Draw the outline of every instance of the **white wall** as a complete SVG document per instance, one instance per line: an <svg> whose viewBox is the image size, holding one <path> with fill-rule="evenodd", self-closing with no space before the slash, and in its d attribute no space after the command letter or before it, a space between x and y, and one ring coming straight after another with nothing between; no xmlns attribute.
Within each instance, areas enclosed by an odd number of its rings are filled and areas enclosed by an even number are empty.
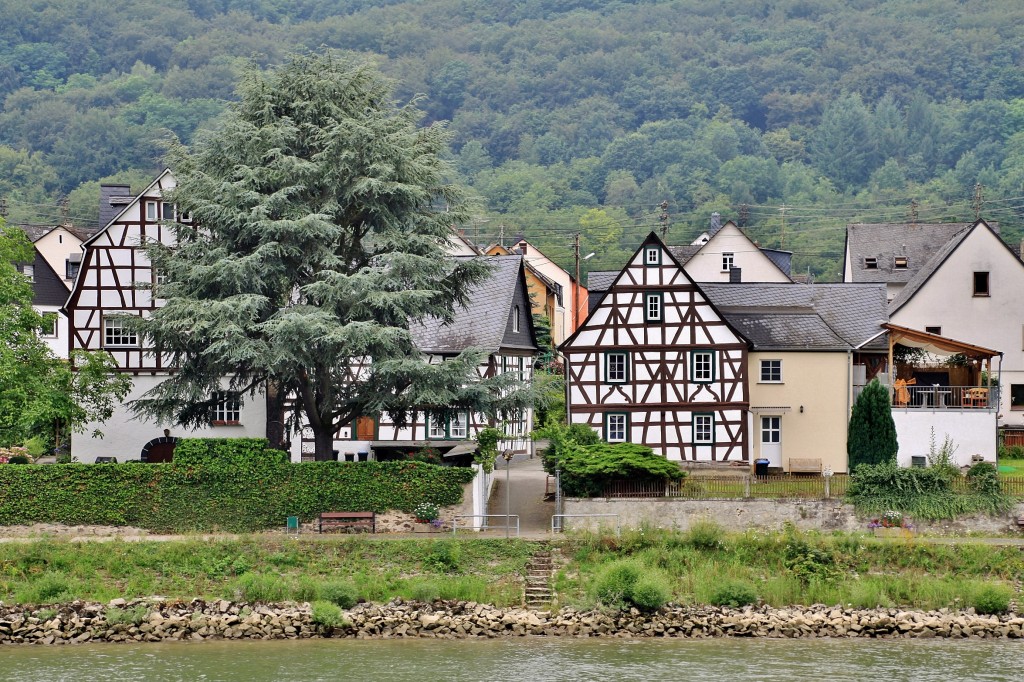
<svg viewBox="0 0 1024 682"><path fill-rule="evenodd" d="M170 424L162 424L147 420L134 419L125 404L118 406L110 419L104 423L87 423L84 433L75 433L72 437L72 456L82 463L92 463L97 456L114 456L120 462L140 459L142 449L150 441L164 436L163 429L168 428L172 437L208 437L213 438L266 437L266 401L262 394L251 397L247 395L242 396L241 426L221 426L190 430ZM133 389L125 403L140 397L151 388L167 377L164 376L135 376ZM98 428L103 434L103 438L93 438L92 434Z"/></svg>
<svg viewBox="0 0 1024 682"><path fill-rule="evenodd" d="M733 266L742 269L741 277L743 282L772 282L787 283L792 282L739 228L731 224L727 224L713 236L703 248L684 265L684 269L696 282L730 282L730 274L728 270L723 270L723 253L733 253Z"/></svg>
<svg viewBox="0 0 1024 682"><path fill-rule="evenodd" d="M898 449L897 461L902 466L910 466L914 455L928 457L934 428L935 449L939 449L948 434L956 448L952 458L958 466L970 465L972 456L976 454L982 455L986 461L995 462L997 449L995 414L990 410L961 411L957 410L897 409L892 411L897 433Z"/></svg>
<svg viewBox="0 0 1024 682"><path fill-rule="evenodd" d="M890 316L893 324L923 330L928 326L939 326L943 336L1003 352L1000 399L1001 424L1024 425L1024 406L1010 406L1010 384L1024 384L1024 266L988 228L981 224L971 233L913 298ZM989 272L990 297L973 296L973 272ZM993 370L997 369L997 359L993 364Z"/></svg>

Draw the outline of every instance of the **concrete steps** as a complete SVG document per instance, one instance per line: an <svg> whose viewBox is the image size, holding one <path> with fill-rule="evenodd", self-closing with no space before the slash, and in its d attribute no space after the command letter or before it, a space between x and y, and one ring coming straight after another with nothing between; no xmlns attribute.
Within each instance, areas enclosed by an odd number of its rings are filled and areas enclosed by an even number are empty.
<svg viewBox="0 0 1024 682"><path fill-rule="evenodd" d="M550 583L553 572L553 564L551 552L546 550L537 552L532 556L527 566L527 571L525 587L525 604L529 607L543 607L548 605L552 602L553 594Z"/></svg>

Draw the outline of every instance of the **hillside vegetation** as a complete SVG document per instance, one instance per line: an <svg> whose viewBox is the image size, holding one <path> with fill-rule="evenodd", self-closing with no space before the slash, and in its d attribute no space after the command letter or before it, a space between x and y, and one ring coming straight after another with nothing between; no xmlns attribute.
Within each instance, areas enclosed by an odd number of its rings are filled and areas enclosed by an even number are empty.
<svg viewBox="0 0 1024 682"><path fill-rule="evenodd" d="M847 221L970 220L977 215L999 222L1008 241L1020 240L1024 189L1024 5L1014 0L634 0L539 0L499 3L482 0L186 0L101 2L97 0L0 0L0 192L12 222L56 222L60 197L70 194L69 213L77 224L95 224L98 181L111 178L141 188L162 164L163 141L172 134L187 141L222 111L245 64L278 65L288 51L330 47L371 60L396 81L403 101L423 93L424 121L451 120L454 167L481 197L479 219L464 228L482 243L523 233L567 265L571 234L583 232L583 249L599 254L584 265L597 269L617 267L647 231L665 226L672 242L692 240L714 210L745 225L762 244L795 250L795 269L835 279Z"/></svg>

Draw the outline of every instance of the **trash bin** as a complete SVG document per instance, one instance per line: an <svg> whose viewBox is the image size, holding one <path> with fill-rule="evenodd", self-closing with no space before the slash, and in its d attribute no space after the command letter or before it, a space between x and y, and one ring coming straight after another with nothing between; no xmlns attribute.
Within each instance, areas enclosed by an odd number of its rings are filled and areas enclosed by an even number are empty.
<svg viewBox="0 0 1024 682"><path fill-rule="evenodd" d="M768 468L770 461L764 458L760 458L755 460L755 475L760 476L768 476Z"/></svg>

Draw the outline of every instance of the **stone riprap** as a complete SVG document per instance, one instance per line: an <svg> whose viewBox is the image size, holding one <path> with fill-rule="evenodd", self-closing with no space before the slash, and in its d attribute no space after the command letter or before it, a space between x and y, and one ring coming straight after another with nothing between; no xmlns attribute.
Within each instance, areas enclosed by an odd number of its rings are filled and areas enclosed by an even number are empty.
<svg viewBox="0 0 1024 682"><path fill-rule="evenodd" d="M565 608L554 612L512 608L504 609L471 602L437 603L433 605L418 603L361 604L345 613L350 625L329 630L313 623L309 604L252 605L227 601L168 602L156 599L130 601L117 599L109 604L78 602L45 609L0 605L0 644L70 644L88 642L148 642L240 639L287 639L334 637L367 639L418 638L462 639L531 636L644 638L649 637L705 638L718 637L817 638L1024 638L1024 618L1015 613L1004 615L980 615L971 610L910 611L897 609L850 609L823 606L775 608L668 607L650 615L637 612L606 613ZM135 614L131 622L124 622L126 614Z"/></svg>

